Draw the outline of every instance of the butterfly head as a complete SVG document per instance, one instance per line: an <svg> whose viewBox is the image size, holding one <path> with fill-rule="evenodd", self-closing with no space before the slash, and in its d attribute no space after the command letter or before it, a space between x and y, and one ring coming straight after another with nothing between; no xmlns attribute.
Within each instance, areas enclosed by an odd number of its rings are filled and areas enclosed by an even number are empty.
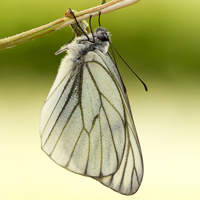
<svg viewBox="0 0 200 200"><path fill-rule="evenodd" d="M100 27L96 29L96 36L97 40L101 41L102 42L106 42L110 41L110 33L104 28Z"/></svg>
<svg viewBox="0 0 200 200"><path fill-rule="evenodd" d="M109 32L104 28L102 27L100 27L96 29L94 35L94 41L92 41L94 45L95 49L98 49L104 53L104 54L107 53L110 41L110 36L111 36Z"/></svg>

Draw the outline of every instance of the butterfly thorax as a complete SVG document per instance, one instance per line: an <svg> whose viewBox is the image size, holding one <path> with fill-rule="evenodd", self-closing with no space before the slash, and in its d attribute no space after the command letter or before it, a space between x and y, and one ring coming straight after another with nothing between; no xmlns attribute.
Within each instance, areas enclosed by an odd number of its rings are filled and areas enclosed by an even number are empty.
<svg viewBox="0 0 200 200"><path fill-rule="evenodd" d="M75 38L75 40L69 44L68 43L67 50L67 57L71 59L74 62L79 62L82 60L83 56L87 54L89 51L93 51L96 49L100 51L105 54L107 53L109 46L109 39L110 35L108 31L104 28L100 27L99 28L95 30L94 34L90 33L89 35L88 33L88 38L84 35L83 35L79 37ZM89 41L88 39L89 37Z"/></svg>

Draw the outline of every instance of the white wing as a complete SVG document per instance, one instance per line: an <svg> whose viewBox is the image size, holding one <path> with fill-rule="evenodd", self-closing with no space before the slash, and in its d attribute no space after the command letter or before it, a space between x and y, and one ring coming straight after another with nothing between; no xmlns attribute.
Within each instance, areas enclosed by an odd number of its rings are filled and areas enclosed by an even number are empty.
<svg viewBox="0 0 200 200"><path fill-rule="evenodd" d="M129 195L133 194L138 190L142 180L143 174L143 163L141 150L139 142L133 120L130 108L128 99L123 82L117 68L115 66L112 61L110 57L107 55L107 59L103 56L101 52L98 52L102 59L106 64L108 66L113 78L120 92L125 112L125 118L126 136L125 149L122 161L120 166L116 173L109 176L95 179L114 190L123 194ZM109 59L109 64L108 62Z"/></svg>
<svg viewBox="0 0 200 200"><path fill-rule="evenodd" d="M74 65L70 60L64 59L62 63L56 79L44 104L41 114L41 125L40 129L42 144L42 148L55 162L69 170L82 175L91 176L105 185L123 194L132 194L136 192L142 180L143 168L141 152L139 143L133 121L128 100L123 83L117 69L109 57L97 50L86 54L84 63Z"/></svg>

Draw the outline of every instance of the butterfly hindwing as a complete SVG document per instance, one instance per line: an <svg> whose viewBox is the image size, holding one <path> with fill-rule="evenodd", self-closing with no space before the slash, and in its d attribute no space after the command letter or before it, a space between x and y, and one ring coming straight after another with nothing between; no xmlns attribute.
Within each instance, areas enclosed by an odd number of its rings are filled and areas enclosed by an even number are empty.
<svg viewBox="0 0 200 200"><path fill-rule="evenodd" d="M59 82L56 81L53 86L54 90L48 96L43 108L41 116L41 120L47 121L41 136L42 138L43 149L55 162L71 171L84 175L95 177L102 177L107 176L116 172L121 162L124 150L125 138L124 116L125 114L121 97L117 87L107 67L97 53L89 52L85 57L85 62L83 66L77 70L75 65L73 70ZM58 73L58 77L62 77L60 74L63 70L61 68ZM45 112L51 107L51 112Z"/></svg>

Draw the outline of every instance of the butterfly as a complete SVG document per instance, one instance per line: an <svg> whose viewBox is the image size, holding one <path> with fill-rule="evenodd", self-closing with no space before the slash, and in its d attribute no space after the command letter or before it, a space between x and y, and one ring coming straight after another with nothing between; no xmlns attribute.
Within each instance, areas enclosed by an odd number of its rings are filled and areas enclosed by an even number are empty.
<svg viewBox="0 0 200 200"><path fill-rule="evenodd" d="M67 51L67 55L62 59L57 76L43 106L41 113L40 129L42 150L54 161L61 166L75 173L86 176L91 177L117 192L126 195L132 195L137 191L142 181L143 173L143 160L139 141L134 123L128 98L124 84L115 62L108 50L110 43L110 33L104 28L100 26L93 32L88 33L80 27L80 22L76 21L75 28L83 31L82 35L77 36L72 42L67 44L58 52Z"/></svg>

